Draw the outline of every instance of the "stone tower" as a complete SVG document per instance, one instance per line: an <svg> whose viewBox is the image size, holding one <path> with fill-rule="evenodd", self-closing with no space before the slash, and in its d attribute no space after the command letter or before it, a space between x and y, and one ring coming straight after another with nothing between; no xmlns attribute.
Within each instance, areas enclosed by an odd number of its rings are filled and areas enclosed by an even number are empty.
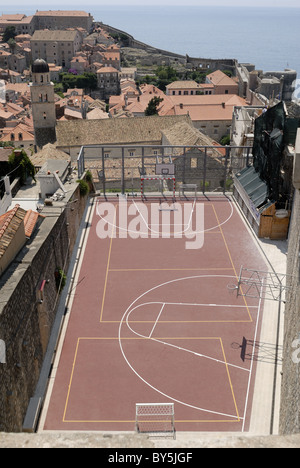
<svg viewBox="0 0 300 468"><path fill-rule="evenodd" d="M30 85L33 122L34 124L35 140L36 149L41 149L46 143L54 143L56 140L56 118L54 94L54 86L50 79L49 65L42 59L36 59L32 66L32 81Z"/></svg>

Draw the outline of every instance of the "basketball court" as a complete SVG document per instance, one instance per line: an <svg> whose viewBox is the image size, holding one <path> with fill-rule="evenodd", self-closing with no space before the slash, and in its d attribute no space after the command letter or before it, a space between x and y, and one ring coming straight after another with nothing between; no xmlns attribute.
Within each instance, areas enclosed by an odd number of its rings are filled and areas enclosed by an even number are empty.
<svg viewBox="0 0 300 468"><path fill-rule="evenodd" d="M245 431L249 429L256 365L256 361L250 357L259 336L264 303L261 298L236 294L235 286L238 282L241 265L246 265L248 269L267 270L266 264L256 243L231 199L225 196L215 195L176 199L127 197L124 206L117 197L106 200L102 197L94 199L87 238L71 292L71 300L63 335L54 366L43 416L41 430L104 431L135 431L136 404L173 404L175 431ZM127 231L119 211L127 209ZM103 233L104 220L109 234L105 239ZM111 217L106 213L111 206ZM251 341L251 349L245 349Z"/></svg>

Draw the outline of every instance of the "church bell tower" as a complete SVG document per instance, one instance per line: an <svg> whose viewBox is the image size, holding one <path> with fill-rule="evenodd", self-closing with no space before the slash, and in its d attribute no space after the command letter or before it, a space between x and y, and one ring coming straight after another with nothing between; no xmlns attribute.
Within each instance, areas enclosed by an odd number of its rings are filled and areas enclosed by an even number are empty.
<svg viewBox="0 0 300 468"><path fill-rule="evenodd" d="M56 119L54 93L54 85L50 80L50 75L49 66L44 59L36 59L32 66L32 81L30 85L33 121L34 127L36 149L41 149L46 143L54 143L56 140Z"/></svg>

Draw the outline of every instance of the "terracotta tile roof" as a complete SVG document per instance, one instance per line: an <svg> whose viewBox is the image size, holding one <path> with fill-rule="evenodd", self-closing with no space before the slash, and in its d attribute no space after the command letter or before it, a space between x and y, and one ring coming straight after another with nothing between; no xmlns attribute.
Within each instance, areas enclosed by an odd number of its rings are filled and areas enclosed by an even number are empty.
<svg viewBox="0 0 300 468"><path fill-rule="evenodd" d="M0 21L4 20L5 21L20 21L24 19L25 18L25 14L2 14L2 16L0 16Z"/></svg>
<svg viewBox="0 0 300 468"><path fill-rule="evenodd" d="M185 80L183 81L175 81L171 83L168 85L167 86L168 89L181 89L185 88L190 89L200 88L200 85L196 82L192 80Z"/></svg>
<svg viewBox="0 0 300 468"><path fill-rule="evenodd" d="M157 95L165 97L165 93L157 87L153 85L147 84L142 84L140 87L140 89L143 95L144 94Z"/></svg>
<svg viewBox="0 0 300 468"><path fill-rule="evenodd" d="M33 232L37 222L39 215L38 213L31 210L28 210L25 215L24 220L25 236L29 238L30 238Z"/></svg>
<svg viewBox="0 0 300 468"><path fill-rule="evenodd" d="M15 235L22 223L25 217L26 211L21 208L20 209L20 205L16 205L13 209L9 211L0 217L0 258L3 256L6 250L12 241Z"/></svg>
<svg viewBox="0 0 300 468"><path fill-rule="evenodd" d="M2 137L1 135L0 141L10 141L12 140L11 135L14 135L14 141L34 141L34 133L33 129L32 129L26 125L19 123L16 127L10 128L11 127L6 127L2 129Z"/></svg>
<svg viewBox="0 0 300 468"><path fill-rule="evenodd" d="M221 71L219 70L218 70L206 76L207 80L215 85L236 85L236 82L233 80L227 75Z"/></svg>
<svg viewBox="0 0 300 468"><path fill-rule="evenodd" d="M118 73L118 70L113 67L102 67L97 70L97 74L110 73Z"/></svg>
<svg viewBox="0 0 300 468"><path fill-rule="evenodd" d="M6 250L9 246L13 240L17 232L23 223L24 227L24 231L25 237L29 238L31 237L39 219L45 217L38 213L31 210L27 211L23 209L17 204L14 208L4 214L5 215L0 216L0 258L4 255Z"/></svg>
<svg viewBox="0 0 300 468"><path fill-rule="evenodd" d="M226 120L228 121L232 119L232 114L234 106L243 106L247 105L246 100L236 95L203 95L201 96L170 96L170 99L173 103L173 108L176 115L184 115L188 113L193 121L219 121Z"/></svg>

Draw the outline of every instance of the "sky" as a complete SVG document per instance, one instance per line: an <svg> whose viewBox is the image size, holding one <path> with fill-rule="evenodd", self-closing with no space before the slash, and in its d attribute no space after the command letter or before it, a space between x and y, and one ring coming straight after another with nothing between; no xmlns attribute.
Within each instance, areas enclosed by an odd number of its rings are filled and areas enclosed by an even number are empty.
<svg viewBox="0 0 300 468"><path fill-rule="evenodd" d="M203 5L214 6L232 6L271 7L295 7L300 8L300 4L299 0L218 0L144 0L142 3L141 0L86 0L86 2L82 2L82 0L65 0L62 3L57 0L52 0L48 2L46 0L42 1L36 0L28 0L26 3L27 10L32 4L32 9L38 9L43 10L59 8L60 9L64 9L91 10L93 6L101 7L101 5L107 5L111 6L116 5L135 5L139 6L146 5L166 5L173 6L177 5L190 6L199 6ZM14 9L16 6L20 6L20 13L22 6L22 0L10 0L5 6L5 11L10 7ZM1 13L1 4L0 6L0 15Z"/></svg>

